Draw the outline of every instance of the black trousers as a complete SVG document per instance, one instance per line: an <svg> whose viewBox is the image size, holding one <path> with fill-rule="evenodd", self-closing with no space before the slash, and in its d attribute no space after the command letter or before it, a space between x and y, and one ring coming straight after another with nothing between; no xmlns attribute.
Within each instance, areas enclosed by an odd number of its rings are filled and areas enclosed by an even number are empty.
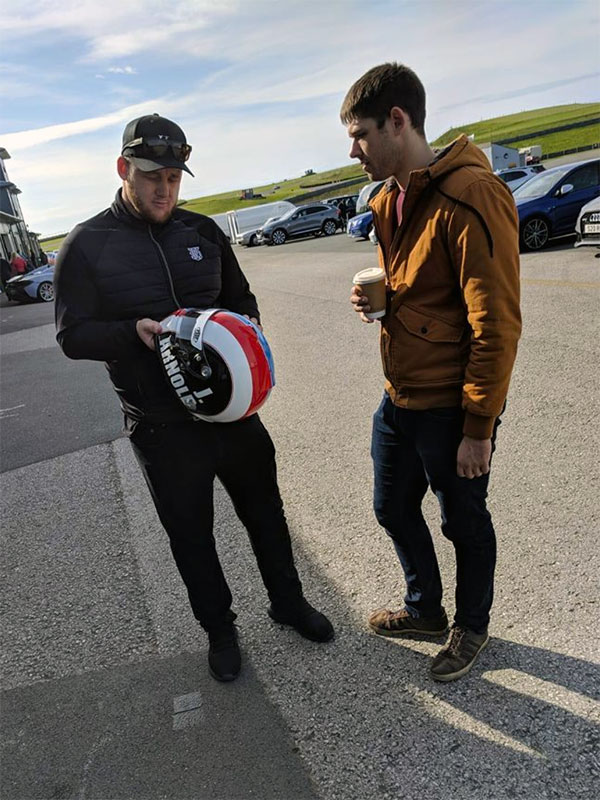
<svg viewBox="0 0 600 800"><path fill-rule="evenodd" d="M213 533L213 486L215 477L219 478L232 500L238 517L247 529L260 572L271 602L279 608L292 609L302 598L302 587L294 563L289 533L276 478L275 449L270 436L256 414L244 420L227 424L196 422L154 425L138 424L129 438L153 498L161 522L169 537L173 556L187 589L193 613L207 632L234 618L231 608L232 597L217 555Z"/></svg>

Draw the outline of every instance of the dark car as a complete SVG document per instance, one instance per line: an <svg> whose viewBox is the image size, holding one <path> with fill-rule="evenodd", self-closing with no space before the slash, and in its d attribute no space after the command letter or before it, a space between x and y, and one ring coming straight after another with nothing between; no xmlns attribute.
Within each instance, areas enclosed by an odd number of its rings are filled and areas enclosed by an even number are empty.
<svg viewBox="0 0 600 800"><path fill-rule="evenodd" d="M310 235L316 236L323 234L327 236L335 234L340 225L340 211L336 207L321 203L305 205L292 209L277 219L267 222L262 228L257 231L257 240L268 245L279 245L284 243L287 239Z"/></svg>
<svg viewBox="0 0 600 800"><path fill-rule="evenodd" d="M345 215L348 220L356 214L356 204L359 196L357 192L356 194L348 195L338 196L322 201L329 205L333 205L341 210L343 215L343 209L345 209Z"/></svg>
<svg viewBox="0 0 600 800"><path fill-rule="evenodd" d="M575 225L581 208L600 193L600 159L557 166L537 175L515 190L514 197L519 216L520 240L522 249L532 251L538 250L545 246L550 239L575 234Z"/></svg>

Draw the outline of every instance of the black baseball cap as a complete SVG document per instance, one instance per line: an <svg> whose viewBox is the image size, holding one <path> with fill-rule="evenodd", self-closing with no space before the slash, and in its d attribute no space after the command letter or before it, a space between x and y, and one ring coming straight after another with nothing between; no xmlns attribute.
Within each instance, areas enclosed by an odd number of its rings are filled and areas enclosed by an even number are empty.
<svg viewBox="0 0 600 800"><path fill-rule="evenodd" d="M129 122L124 129L122 143L122 155L127 157L137 168L143 171L152 171L164 168L172 168L181 169L193 176L192 172L185 164L191 152L191 146L187 144L184 132L177 124L155 113L137 118Z"/></svg>

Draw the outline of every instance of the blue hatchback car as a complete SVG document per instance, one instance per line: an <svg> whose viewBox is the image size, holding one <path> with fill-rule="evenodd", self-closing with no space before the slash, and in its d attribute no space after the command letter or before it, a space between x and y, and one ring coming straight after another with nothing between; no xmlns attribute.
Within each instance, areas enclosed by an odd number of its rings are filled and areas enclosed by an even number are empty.
<svg viewBox="0 0 600 800"><path fill-rule="evenodd" d="M352 217L348 222L347 227L347 233L351 238L358 239L368 239L371 230L373 226L373 214L370 210Z"/></svg>
<svg viewBox="0 0 600 800"><path fill-rule="evenodd" d="M534 252L544 247L551 238L574 234L577 218L582 207L600 194L600 158L587 161L562 165L547 170L532 178L513 192L519 216L520 242L522 249Z"/></svg>

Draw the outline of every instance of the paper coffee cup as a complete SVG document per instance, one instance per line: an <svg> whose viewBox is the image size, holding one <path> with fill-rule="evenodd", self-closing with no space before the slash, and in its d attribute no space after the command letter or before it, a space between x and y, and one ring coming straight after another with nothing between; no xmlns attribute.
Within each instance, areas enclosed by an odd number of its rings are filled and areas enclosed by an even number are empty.
<svg viewBox="0 0 600 800"><path fill-rule="evenodd" d="M386 312L386 278L384 270L379 267L374 267L361 270L353 277L353 283L361 288L363 294L367 297L370 308L370 312L363 312L368 319L377 319L383 317Z"/></svg>

